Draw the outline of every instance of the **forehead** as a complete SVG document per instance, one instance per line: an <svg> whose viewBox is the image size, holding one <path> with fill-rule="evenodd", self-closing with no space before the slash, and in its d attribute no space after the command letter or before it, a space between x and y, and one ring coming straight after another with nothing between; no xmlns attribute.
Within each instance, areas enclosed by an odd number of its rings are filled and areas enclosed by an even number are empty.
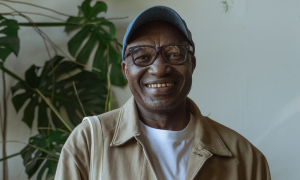
<svg viewBox="0 0 300 180"><path fill-rule="evenodd" d="M134 31L133 35L131 36L129 40L128 47L130 47L134 45L139 45L147 43L149 43L153 45L160 46L172 43L182 43L187 42L187 38L184 35L177 27L170 23L162 21L152 21L144 24Z"/></svg>

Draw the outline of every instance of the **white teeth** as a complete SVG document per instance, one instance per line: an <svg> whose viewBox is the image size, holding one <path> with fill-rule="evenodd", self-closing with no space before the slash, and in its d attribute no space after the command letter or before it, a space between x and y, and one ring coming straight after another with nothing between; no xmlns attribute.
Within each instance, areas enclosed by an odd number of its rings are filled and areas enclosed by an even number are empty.
<svg viewBox="0 0 300 180"><path fill-rule="evenodd" d="M174 83L163 83L161 84L148 84L147 87L152 88L157 88L166 87L170 87L174 85Z"/></svg>

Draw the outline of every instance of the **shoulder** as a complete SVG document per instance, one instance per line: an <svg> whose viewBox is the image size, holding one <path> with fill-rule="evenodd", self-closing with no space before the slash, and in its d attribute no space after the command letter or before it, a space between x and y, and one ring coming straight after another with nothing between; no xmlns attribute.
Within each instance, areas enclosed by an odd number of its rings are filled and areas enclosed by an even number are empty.
<svg viewBox="0 0 300 180"><path fill-rule="evenodd" d="M82 122L73 130L68 139L64 145L63 150L67 152L69 154L73 156L74 156L75 160L80 159L80 157L86 157L90 154L91 150L92 142L92 136L91 132L92 132L90 124L87 120L86 120ZM103 134L105 134L110 131L116 126L118 117L120 110L121 109L118 109L111 111L97 116L101 124L101 130Z"/></svg>
<svg viewBox="0 0 300 180"><path fill-rule="evenodd" d="M56 173L56 179L78 179L78 177L82 177L82 179L88 179L88 176L90 160L89 156L91 151L91 135L90 126L88 122L84 121L75 128L70 135L64 145L61 152L59 160L58 169Z"/></svg>
<svg viewBox="0 0 300 180"><path fill-rule="evenodd" d="M90 145L91 136L91 132L89 123L86 121L84 121L81 123L73 130L64 146L65 150L66 149L72 150L77 148L75 147L82 147L83 145L88 149L90 149L91 143Z"/></svg>
<svg viewBox="0 0 300 180"><path fill-rule="evenodd" d="M250 142L244 137L235 131L211 119L207 117L205 117L206 121L212 126L226 146L233 155L233 156L243 158L246 156L251 157L256 157L264 159L265 158L263 154Z"/></svg>
<svg viewBox="0 0 300 180"><path fill-rule="evenodd" d="M119 112L123 111L123 108L119 108L102 114L97 116L101 124L101 128L103 135L104 138L109 134L113 132L115 129L118 123L119 117L121 113Z"/></svg>
<svg viewBox="0 0 300 180"><path fill-rule="evenodd" d="M72 132L66 144L65 143L65 147L69 149L69 148L74 149L74 147L73 146L79 143L81 144L79 145L84 145L90 149L91 145L91 128L90 123L86 120L82 122L72 131ZM117 123L119 114L121 108L114 110L98 115L97 116L101 124L101 130L103 133L104 134L114 129ZM73 142L76 141L76 144L71 142Z"/></svg>
<svg viewBox="0 0 300 180"><path fill-rule="evenodd" d="M240 179L255 179L260 180L271 179L269 167L268 163L264 155L251 143L245 138L241 135L235 131L205 116L205 118L207 121L215 130L225 145L232 154L232 158L237 162L239 169L239 173Z"/></svg>

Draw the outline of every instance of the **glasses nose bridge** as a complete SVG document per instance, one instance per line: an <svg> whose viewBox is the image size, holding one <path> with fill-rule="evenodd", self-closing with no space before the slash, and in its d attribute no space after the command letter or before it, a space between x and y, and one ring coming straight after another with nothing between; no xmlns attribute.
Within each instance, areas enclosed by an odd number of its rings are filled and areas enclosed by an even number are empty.
<svg viewBox="0 0 300 180"><path fill-rule="evenodd" d="M161 52L162 52L163 47L161 47L155 46L156 53Z"/></svg>
<svg viewBox="0 0 300 180"><path fill-rule="evenodd" d="M163 46L161 47L155 46L155 56L153 60L153 62L156 61L156 60L158 56L159 52L161 52L162 59L165 61L166 61L163 54Z"/></svg>

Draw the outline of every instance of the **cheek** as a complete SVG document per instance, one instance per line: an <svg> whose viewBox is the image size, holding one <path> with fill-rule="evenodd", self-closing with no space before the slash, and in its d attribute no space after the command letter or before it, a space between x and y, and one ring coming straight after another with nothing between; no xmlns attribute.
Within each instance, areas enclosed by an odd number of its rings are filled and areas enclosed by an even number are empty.
<svg viewBox="0 0 300 180"><path fill-rule="evenodd" d="M186 64L187 65L181 67L178 69L177 70L181 75L183 77L184 81L188 81L191 80L193 72L192 74L192 70L193 71L192 65L193 64L190 63Z"/></svg>
<svg viewBox="0 0 300 180"><path fill-rule="evenodd" d="M130 66L132 67L128 67L128 74L127 72L128 77L128 81L131 91L139 91L137 90L142 88L139 86L143 85L141 84L141 80L145 74L145 73L147 70L146 68L142 68L135 66Z"/></svg>
<svg viewBox="0 0 300 180"><path fill-rule="evenodd" d="M186 92L187 91L189 92L191 88L192 84L192 73L193 75L192 70L193 70L192 68L192 64L191 63L187 64L188 65L182 67L182 69L180 69L180 74L181 74L183 79L182 90Z"/></svg>

